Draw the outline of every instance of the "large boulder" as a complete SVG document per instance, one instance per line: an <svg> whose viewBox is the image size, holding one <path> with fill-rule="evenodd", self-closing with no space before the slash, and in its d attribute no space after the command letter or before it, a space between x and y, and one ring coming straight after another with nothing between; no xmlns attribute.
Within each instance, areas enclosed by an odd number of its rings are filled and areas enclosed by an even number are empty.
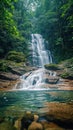
<svg viewBox="0 0 73 130"><path fill-rule="evenodd" d="M59 78L55 76L47 76L49 77L45 78L45 82L51 84L56 84L59 80Z"/></svg>
<svg viewBox="0 0 73 130"><path fill-rule="evenodd" d="M52 122L42 121L41 120L41 124L43 125L44 130L66 130L62 128L55 123Z"/></svg>
<svg viewBox="0 0 73 130"><path fill-rule="evenodd" d="M38 123L34 121L35 122L32 122L28 129L29 130L43 130L43 127L41 123Z"/></svg>
<svg viewBox="0 0 73 130"><path fill-rule="evenodd" d="M73 105L71 102L70 104L64 103L52 102L50 103L46 103L46 108L47 106L48 111L45 118L49 121L52 122L53 122L59 125L64 128L73 129L73 124L72 126L73 122Z"/></svg>
<svg viewBox="0 0 73 130"><path fill-rule="evenodd" d="M58 65L56 64L48 64L44 65L45 68L49 70L55 71L60 69Z"/></svg>

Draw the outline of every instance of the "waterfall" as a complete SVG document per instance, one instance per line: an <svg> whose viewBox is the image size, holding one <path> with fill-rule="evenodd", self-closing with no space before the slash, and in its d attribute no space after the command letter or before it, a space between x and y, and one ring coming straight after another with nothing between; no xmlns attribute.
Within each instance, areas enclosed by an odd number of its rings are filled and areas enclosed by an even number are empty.
<svg viewBox="0 0 73 130"><path fill-rule="evenodd" d="M32 37L32 43L31 41L32 49L32 53L33 65L36 66L40 67L44 67L45 63L46 64L52 63L52 59L51 52L45 48L45 41L41 35L39 34L33 34L31 35Z"/></svg>
<svg viewBox="0 0 73 130"><path fill-rule="evenodd" d="M45 46L46 43L45 42L44 38L39 34L33 34L31 35L32 41L31 39L32 54L32 61L33 59L32 63L33 61L32 65L36 67L39 67L39 69L28 73L23 75L22 77L21 75L21 81L20 83L16 85L16 89L27 90L32 90L32 89L36 90L41 89L45 89L45 88L41 86L45 86L44 83L45 85L45 80L44 78L45 74L45 70L44 65L47 64L52 63L52 58L50 50L47 50ZM50 72L51 75L51 72L49 70L48 75L49 73Z"/></svg>

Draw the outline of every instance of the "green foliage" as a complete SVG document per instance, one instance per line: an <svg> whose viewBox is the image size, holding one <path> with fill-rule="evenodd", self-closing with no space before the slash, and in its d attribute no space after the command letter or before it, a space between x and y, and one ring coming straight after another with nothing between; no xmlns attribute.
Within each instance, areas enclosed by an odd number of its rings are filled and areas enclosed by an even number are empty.
<svg viewBox="0 0 73 130"><path fill-rule="evenodd" d="M24 3L26 2L23 0L1 0L0 3L0 55L1 59L2 57L6 57L5 56L9 51L14 50L23 52L24 54L28 53L28 47L29 41L28 41L30 33L31 27L31 23L28 16L29 16L28 12L27 11Z"/></svg>
<svg viewBox="0 0 73 130"><path fill-rule="evenodd" d="M21 52L11 51L7 54L6 59L9 60L14 61L18 63L20 62L24 62L26 60L24 54Z"/></svg>
<svg viewBox="0 0 73 130"><path fill-rule="evenodd" d="M47 45L48 49L50 49L55 57L55 62L58 62L62 60L67 59L73 56L73 0L60 0L62 1L56 0L29 0L31 1L25 0L0 0L0 58L5 57L6 54L10 51L14 50L18 52L19 51L23 52L25 56L28 56L29 52L29 46L30 34L33 33L38 33L42 34L45 39L49 41Z"/></svg>
<svg viewBox="0 0 73 130"><path fill-rule="evenodd" d="M58 70L59 68L57 64L46 64L44 67L49 70Z"/></svg>
<svg viewBox="0 0 73 130"><path fill-rule="evenodd" d="M71 0L65 0L61 1L57 0L43 0L39 1L40 3L39 8L37 5L37 9L35 13L36 20L35 25L33 30L36 30L33 32L37 32L43 35L44 38L49 41L48 48L49 50L50 48L51 52L52 50L55 57L56 61L54 62L58 62L62 60L67 59L73 56L73 50L72 52L73 46L73 30L72 32L73 28L73 1ZM36 28L38 29L35 29Z"/></svg>
<svg viewBox="0 0 73 130"><path fill-rule="evenodd" d="M61 45L63 41L64 40L60 37L59 37L56 42L56 45Z"/></svg>

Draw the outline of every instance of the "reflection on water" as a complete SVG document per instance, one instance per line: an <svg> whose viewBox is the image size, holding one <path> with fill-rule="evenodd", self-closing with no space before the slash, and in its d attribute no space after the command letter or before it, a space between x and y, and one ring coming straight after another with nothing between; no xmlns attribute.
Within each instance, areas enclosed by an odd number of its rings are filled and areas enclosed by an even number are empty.
<svg viewBox="0 0 73 130"><path fill-rule="evenodd" d="M41 109L47 107L44 104L47 102L54 102L69 103L73 103L73 91L58 91L60 90L56 91L57 90L53 91L52 90L50 91L15 91L11 92L13 91L9 92L0 92L0 115L3 115L3 113L6 114L17 113L21 112L19 113L26 111L30 111L34 112L41 113Z"/></svg>

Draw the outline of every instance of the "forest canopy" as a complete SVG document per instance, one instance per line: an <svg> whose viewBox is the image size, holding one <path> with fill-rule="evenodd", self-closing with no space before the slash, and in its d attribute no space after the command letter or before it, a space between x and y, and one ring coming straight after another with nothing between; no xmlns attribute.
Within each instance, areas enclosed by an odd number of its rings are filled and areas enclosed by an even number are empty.
<svg viewBox="0 0 73 130"><path fill-rule="evenodd" d="M10 51L16 51L23 52L26 58L27 57L29 56L29 52L30 36L32 33L40 33L48 42L48 46L47 46L52 52L52 56L53 54L57 61L70 58L71 58L73 54L73 13L73 0L0 0L0 58L4 58L8 53Z"/></svg>

